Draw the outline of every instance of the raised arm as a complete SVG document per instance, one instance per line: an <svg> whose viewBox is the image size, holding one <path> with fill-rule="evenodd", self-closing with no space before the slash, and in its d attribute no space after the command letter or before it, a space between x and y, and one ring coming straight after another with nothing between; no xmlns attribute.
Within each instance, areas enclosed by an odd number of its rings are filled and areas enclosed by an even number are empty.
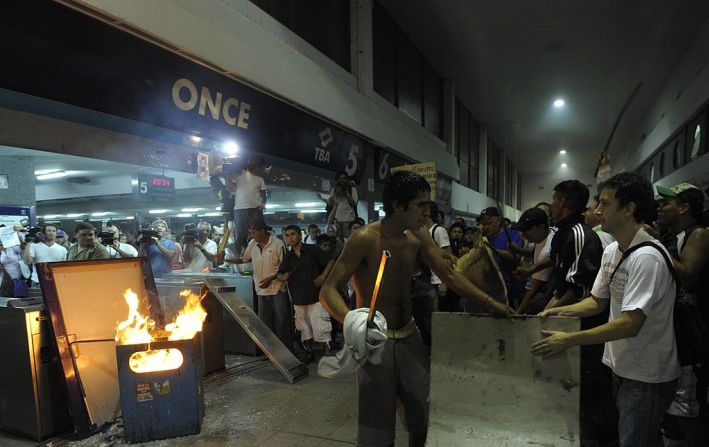
<svg viewBox="0 0 709 447"><path fill-rule="evenodd" d="M319 300L332 316L342 324L345 317L349 310L344 297L338 292L346 287L347 281L351 278L371 247L369 239L365 233L366 230L353 234L345 246L342 253L335 264L320 291Z"/></svg>
<svg viewBox="0 0 709 447"><path fill-rule="evenodd" d="M474 298L482 305L484 309L492 313L504 315L510 315L514 313L514 310L507 306L500 304L461 274L453 270L441 256L440 251L426 230L420 230L412 233L421 241L421 253L422 259L433 271L440 279L461 296Z"/></svg>

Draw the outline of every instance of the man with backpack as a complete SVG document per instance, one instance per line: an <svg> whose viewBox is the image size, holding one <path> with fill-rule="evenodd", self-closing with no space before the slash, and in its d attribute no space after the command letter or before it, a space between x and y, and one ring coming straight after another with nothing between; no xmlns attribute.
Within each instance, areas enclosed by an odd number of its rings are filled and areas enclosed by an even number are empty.
<svg viewBox="0 0 709 447"><path fill-rule="evenodd" d="M573 333L544 331L545 338L532 345L532 352L548 356L560 352L570 346L605 342L603 362L613 370L613 392L619 415L618 429L620 445L642 447L660 445L659 430L660 420L674 398L677 381L681 373L672 321L675 301L676 289L672 265L666 250L644 230L643 224L655 208L652 185L639 174L626 172L615 175L600 185L600 202L596 211L604 230L616 239L603 253L601 268L596 278L589 297L575 304L548 309L541 313L542 317L556 315L581 317L598 314L610 307L609 321L601 326Z"/></svg>
<svg viewBox="0 0 709 447"><path fill-rule="evenodd" d="M679 360L682 366L682 375L679 380L675 397L663 422L663 429L667 437L685 439L691 447L709 445L709 430L707 416L707 345L707 323L709 323L709 289L706 279L709 274L709 231L700 224L705 196L702 190L689 183L683 183L670 187L657 186L658 194L662 197L658 209L658 223L668 229L671 236L665 245L672 258L673 265L678 275L681 287L676 306L684 306L686 312L676 307L675 321L679 323L680 312L689 318L693 318L695 322L688 321L681 325L686 329L699 328L687 334L690 339L699 344L697 353L704 352L704 358L700 356L685 355L681 340L678 339Z"/></svg>

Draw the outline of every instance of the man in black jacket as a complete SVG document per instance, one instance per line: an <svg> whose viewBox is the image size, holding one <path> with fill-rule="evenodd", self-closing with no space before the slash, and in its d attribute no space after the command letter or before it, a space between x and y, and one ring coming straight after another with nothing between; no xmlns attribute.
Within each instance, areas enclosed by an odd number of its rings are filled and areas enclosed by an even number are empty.
<svg viewBox="0 0 709 447"><path fill-rule="evenodd" d="M563 306L576 303L590 295L591 290L601 265L601 258L603 253L602 244L597 233L586 224L584 215L590 194L586 186L577 180L567 180L555 186L551 209L551 216L557 226L557 231L551 242L550 256L553 266L551 281L552 298L547 308ZM580 417L582 445L613 445L617 440L617 410L612 399L612 376L610 370L601 363L604 345L600 344L581 346L581 376ZM582 331L604 324L608 321L608 309L601 314L580 319Z"/></svg>

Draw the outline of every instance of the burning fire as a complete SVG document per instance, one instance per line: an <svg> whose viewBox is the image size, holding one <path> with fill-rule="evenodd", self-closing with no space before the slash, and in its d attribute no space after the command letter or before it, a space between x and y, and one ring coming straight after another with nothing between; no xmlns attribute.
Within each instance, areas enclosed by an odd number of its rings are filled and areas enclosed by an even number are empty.
<svg viewBox="0 0 709 447"><path fill-rule="evenodd" d="M141 314L139 310L139 298L131 289L127 289L123 294L129 308L128 319L117 324L115 340L121 345L150 343L165 338L172 341L176 340L191 339L202 330L202 326L207 314L201 303L203 296L199 296L188 290L181 291L179 295L185 299L185 305L179 312L174 321L166 325L164 331L156 331L154 321L150 318ZM179 349L158 349L134 353L129 360L130 369L137 372L164 371L178 368L182 363L183 359Z"/></svg>

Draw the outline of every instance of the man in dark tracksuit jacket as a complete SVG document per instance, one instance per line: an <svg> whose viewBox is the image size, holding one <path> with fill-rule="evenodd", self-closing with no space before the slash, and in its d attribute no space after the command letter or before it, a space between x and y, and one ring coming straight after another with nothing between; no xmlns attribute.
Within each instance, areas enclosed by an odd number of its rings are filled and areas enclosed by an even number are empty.
<svg viewBox="0 0 709 447"><path fill-rule="evenodd" d="M589 192L585 185L575 179L559 183L554 189L551 213L557 225L557 231L551 242L550 256L553 266L550 290L554 295L548 307L557 307L575 303L589 296L592 286L600 268L603 251L601 240L593 229L586 224L584 214L589 197ZM602 343L593 345L581 346L581 411L580 418L582 445L617 445L617 410L612 398L612 376L609 369L601 363L604 346ZM608 310L598 315L581 319L581 329L585 330L604 324L608 321Z"/></svg>

